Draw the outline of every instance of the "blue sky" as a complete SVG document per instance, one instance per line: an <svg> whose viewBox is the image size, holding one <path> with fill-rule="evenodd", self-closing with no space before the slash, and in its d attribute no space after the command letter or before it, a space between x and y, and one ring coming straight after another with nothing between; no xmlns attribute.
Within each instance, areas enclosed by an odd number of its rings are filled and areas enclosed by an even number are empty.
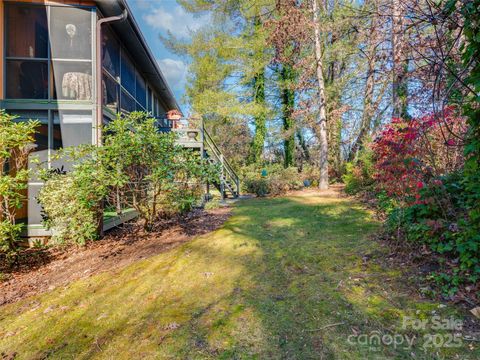
<svg viewBox="0 0 480 360"><path fill-rule="evenodd" d="M183 100L186 79L187 67L187 62L185 58L180 58L165 48L159 38L160 34L166 35L168 31L177 37L184 40L189 39L191 31L194 31L207 23L206 17L195 17L190 14L185 12L182 7L177 4L175 0L128 0L134 16L141 29L167 80L178 101L185 107Z"/></svg>

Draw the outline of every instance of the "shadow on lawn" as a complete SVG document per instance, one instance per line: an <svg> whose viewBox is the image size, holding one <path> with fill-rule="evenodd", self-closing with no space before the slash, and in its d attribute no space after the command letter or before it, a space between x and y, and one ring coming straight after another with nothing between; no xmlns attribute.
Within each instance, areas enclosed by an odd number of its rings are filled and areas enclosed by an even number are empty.
<svg viewBox="0 0 480 360"><path fill-rule="evenodd" d="M73 284L66 290L54 292L36 300L23 303L23 308L10 307L19 317L0 311L0 325L6 324L9 331L18 331L17 338L6 346L1 345L6 336L0 331L0 352L18 350L19 354L28 358L63 357L73 356L84 359L115 356L119 358L146 357L175 358L253 358L317 359L410 358L415 351L417 358L431 358L418 349L408 350L386 346L376 349L346 342L349 335L378 331L386 335L399 331L402 315L415 313L416 309L438 309L435 304L416 302L403 292L398 274L389 269L383 269L368 260L377 245L367 238L377 226L366 211L348 200L294 196L288 198L258 199L241 202L235 210L234 216L220 230L202 237L168 253L139 262L114 275L104 274ZM36 316L28 309L37 305Z"/></svg>
<svg viewBox="0 0 480 360"><path fill-rule="evenodd" d="M423 334L401 329L403 316L423 318L433 311L439 312L437 304L412 298L399 269L386 269L375 263L375 257L385 255L385 250L369 238L378 225L367 211L349 201L337 199L326 203L317 203L301 196L277 199L259 199L241 205L235 215L243 221L229 222L225 228L243 237L255 239L263 254L260 261L252 261L247 257L240 258L248 273L253 274L253 286L240 295L250 307L254 308L271 340L273 358L306 359L332 358L351 359L375 358L411 359L414 355L422 359L437 358L442 351L448 356L456 354L459 349L430 349L430 353L422 350ZM349 336L362 334L401 335L417 336L417 340L411 349L403 336L403 343L398 345L359 344L347 341Z"/></svg>

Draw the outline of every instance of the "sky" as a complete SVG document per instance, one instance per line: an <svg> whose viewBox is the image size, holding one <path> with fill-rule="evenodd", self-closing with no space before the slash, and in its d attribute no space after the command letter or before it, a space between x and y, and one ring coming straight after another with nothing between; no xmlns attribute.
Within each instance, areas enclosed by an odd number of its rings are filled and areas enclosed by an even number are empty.
<svg viewBox="0 0 480 360"><path fill-rule="evenodd" d="M185 91L187 68L187 59L178 56L166 49L159 37L160 34L167 35L168 31L178 38L184 40L188 40L192 31L195 31L207 23L206 16L196 17L184 11L182 7L177 4L175 0L128 0L128 3L132 10L134 16L149 46L157 60L162 71L182 108L188 107L184 102L183 98Z"/></svg>

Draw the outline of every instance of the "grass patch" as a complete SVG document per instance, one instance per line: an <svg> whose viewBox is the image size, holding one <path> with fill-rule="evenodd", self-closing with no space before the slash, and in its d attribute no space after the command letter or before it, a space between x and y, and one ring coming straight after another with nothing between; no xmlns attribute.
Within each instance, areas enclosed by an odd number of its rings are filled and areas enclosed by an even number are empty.
<svg viewBox="0 0 480 360"><path fill-rule="evenodd" d="M422 349L424 332L401 328L403 316L430 318L433 312L444 317L458 314L436 303L412 299L401 282L399 270L383 268L373 261L365 261L364 255L384 251L368 237L378 226L370 214L352 200L306 194L302 196L270 199L253 199L238 203L233 215L222 228L170 251L136 263L114 273L104 273L51 292L0 308L0 352L9 355L16 353L18 359L54 358L97 359L167 358L172 359L263 359L267 358L310 359L395 359L480 358L477 347ZM417 336L412 349L405 349L401 346L375 346L347 341L349 336L372 333Z"/></svg>

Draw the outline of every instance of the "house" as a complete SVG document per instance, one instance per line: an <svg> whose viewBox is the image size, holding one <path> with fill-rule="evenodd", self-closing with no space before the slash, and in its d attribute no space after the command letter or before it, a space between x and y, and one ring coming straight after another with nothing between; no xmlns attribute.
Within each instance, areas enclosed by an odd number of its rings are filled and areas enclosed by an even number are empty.
<svg viewBox="0 0 480 360"><path fill-rule="evenodd" d="M161 131L176 131L179 135L179 145L199 151L209 162L218 163L221 169L220 180L216 185L223 197L230 194L236 197L239 193L239 181L238 177L204 128L190 129L179 123L182 113L175 98L143 36L126 0L0 0L0 18L3 22L0 49L1 73L0 108L19 117L17 121L37 120L41 123L37 130L33 152L29 158L37 159L49 169L69 170L71 163L56 159L54 155L60 148L89 144L101 144L101 126L114 118L119 112L145 111L156 117ZM36 198L44 183L33 175L28 182L27 204L17 212L17 223L25 223L26 235L30 237L38 237L51 235L42 225L42 209ZM114 217L103 227L108 228L135 216L135 213L126 213L120 218ZM33 168L37 166L30 162L29 166Z"/></svg>
<svg viewBox="0 0 480 360"><path fill-rule="evenodd" d="M18 116L18 121L37 119L41 122L35 137L35 149L32 155L39 159L52 169L61 168L68 170L69 164L51 158L59 148L83 144L94 144L101 141L100 122L104 123L115 117L117 112L147 111L159 119L160 126L167 130L171 126L165 115L169 111L179 114L180 109L125 0L104 0L94 1L72 0L28 0L16 1L0 0L0 17L3 23L0 50L2 88L0 87L0 108ZM32 177L28 184L28 205L20 209L17 221L26 223L28 236L42 236L49 235L42 225L41 207L35 199L42 186L41 180ZM105 22L99 20L112 17L119 17L114 21Z"/></svg>

